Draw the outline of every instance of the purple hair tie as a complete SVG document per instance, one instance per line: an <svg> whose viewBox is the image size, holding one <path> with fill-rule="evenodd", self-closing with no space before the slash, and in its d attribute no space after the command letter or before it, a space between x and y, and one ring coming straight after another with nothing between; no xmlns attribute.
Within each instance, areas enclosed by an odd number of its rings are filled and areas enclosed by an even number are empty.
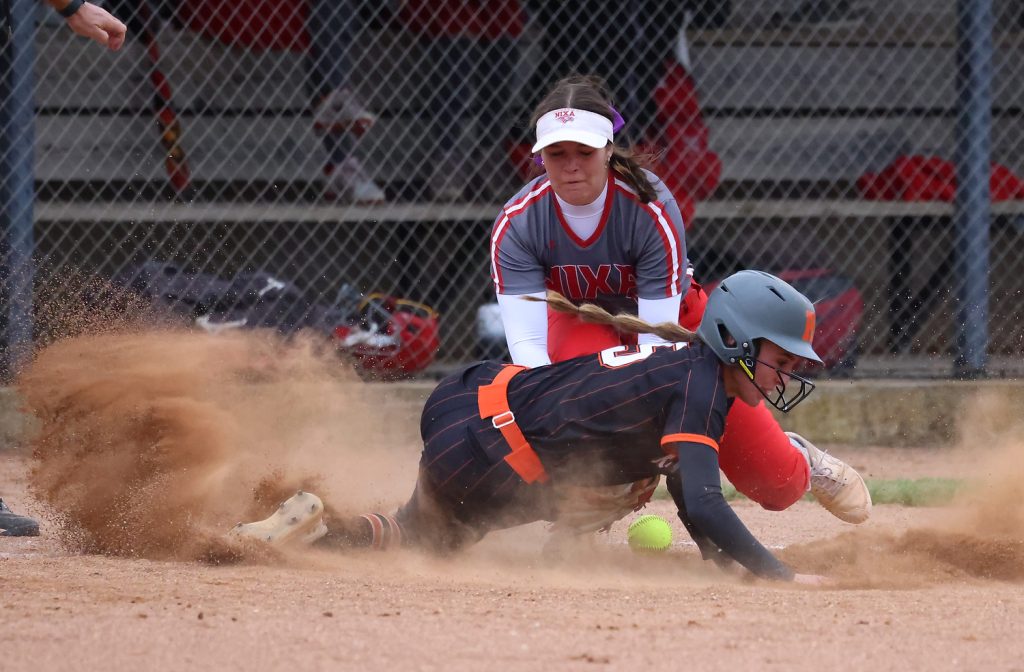
<svg viewBox="0 0 1024 672"><path fill-rule="evenodd" d="M625 121L621 115L613 106L608 106L613 116L613 133L616 133L624 127Z"/></svg>

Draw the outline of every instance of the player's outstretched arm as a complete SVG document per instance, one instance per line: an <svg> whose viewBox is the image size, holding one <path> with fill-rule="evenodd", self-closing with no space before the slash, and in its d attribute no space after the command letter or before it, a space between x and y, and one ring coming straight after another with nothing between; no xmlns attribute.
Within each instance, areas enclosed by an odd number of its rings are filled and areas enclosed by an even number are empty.
<svg viewBox="0 0 1024 672"><path fill-rule="evenodd" d="M736 567L734 560L711 542L691 521L687 513L682 491L682 479L676 470L666 477L666 487L677 507L677 515L694 542L698 547L703 559L712 561L723 570L729 570Z"/></svg>
<svg viewBox="0 0 1024 672"><path fill-rule="evenodd" d="M795 580L794 571L779 560L753 536L726 501L722 493L717 452L710 446L697 443L680 442L674 446L678 451L678 468L682 485L682 498L687 518L698 531L712 544L755 575L764 578L787 580Z"/></svg>
<svg viewBox="0 0 1024 672"><path fill-rule="evenodd" d="M49 4L66 19L68 26L77 34L86 37L106 46L113 51L120 49L125 40L127 30L126 25L100 6L81 0L48 0Z"/></svg>

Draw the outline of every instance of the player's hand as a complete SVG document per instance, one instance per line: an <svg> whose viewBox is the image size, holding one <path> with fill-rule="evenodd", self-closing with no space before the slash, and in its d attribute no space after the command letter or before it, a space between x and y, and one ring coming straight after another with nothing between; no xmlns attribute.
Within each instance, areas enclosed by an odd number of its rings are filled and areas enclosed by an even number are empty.
<svg viewBox="0 0 1024 672"><path fill-rule="evenodd" d="M106 46L112 51L119 50L124 43L127 29L125 25L105 9L86 1L79 10L67 20L68 25L76 34L86 37Z"/></svg>
<svg viewBox="0 0 1024 672"><path fill-rule="evenodd" d="M793 579L794 583L808 585L826 587L835 585L834 579L822 575L806 574L795 574Z"/></svg>

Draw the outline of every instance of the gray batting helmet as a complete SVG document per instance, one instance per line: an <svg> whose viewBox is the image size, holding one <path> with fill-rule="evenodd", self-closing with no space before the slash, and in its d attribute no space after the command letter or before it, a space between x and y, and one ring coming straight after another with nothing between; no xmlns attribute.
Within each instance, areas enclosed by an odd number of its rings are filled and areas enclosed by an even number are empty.
<svg viewBox="0 0 1024 672"><path fill-rule="evenodd" d="M756 358L756 338L769 340L788 352L815 362L822 362L811 345L815 326L815 309L810 301L785 281L762 271L745 270L736 273L723 280L709 295L703 317L697 333L723 362L734 364L745 358Z"/></svg>
<svg viewBox="0 0 1024 672"><path fill-rule="evenodd" d="M788 352L815 362L822 362L811 345L815 327L815 312L813 304L803 295L783 280L764 272L748 270L733 274L725 279L710 294L697 334L724 363L739 365L752 381L758 353L756 339L767 339ZM815 385L807 379L793 373L787 374L788 379L799 383L800 388L795 395L786 396L786 380L780 370L775 396L770 396L761 390L766 399L778 409L787 412L809 395Z"/></svg>

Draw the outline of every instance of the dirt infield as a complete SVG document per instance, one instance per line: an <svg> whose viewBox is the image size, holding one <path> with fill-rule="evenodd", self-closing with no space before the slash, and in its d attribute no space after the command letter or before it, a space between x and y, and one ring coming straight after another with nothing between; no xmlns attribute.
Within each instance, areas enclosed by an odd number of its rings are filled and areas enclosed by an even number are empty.
<svg viewBox="0 0 1024 672"><path fill-rule="evenodd" d="M982 486L942 509L877 506L870 522L857 528L837 521L813 503L801 502L785 512L769 513L744 500L733 505L754 533L800 571L825 573L837 579L834 588L814 589L750 580L704 564L677 523L675 545L662 556L634 555L624 543L625 522L554 559L541 552L548 532L542 524L498 534L456 559L435 559L412 552L389 554L312 552L247 555L224 545L220 533L239 519L264 515L280 495L299 485L313 486L337 512L394 506L410 492L417 454L415 417L367 405L354 379L328 371L310 350L270 351L265 343L152 335L78 339L46 352L19 385L26 402L41 419L28 443L0 452L0 492L14 509L40 517L44 535L34 539L0 538L1 670L328 669L416 670L693 668L702 670L945 669L1024 670L1024 515L1018 433L991 437L978 430L969 450L834 448L868 475L881 478L932 476L966 477ZM991 415L1014 413L990 399L977 407L979 426ZM647 508L675 520L666 501Z"/></svg>

